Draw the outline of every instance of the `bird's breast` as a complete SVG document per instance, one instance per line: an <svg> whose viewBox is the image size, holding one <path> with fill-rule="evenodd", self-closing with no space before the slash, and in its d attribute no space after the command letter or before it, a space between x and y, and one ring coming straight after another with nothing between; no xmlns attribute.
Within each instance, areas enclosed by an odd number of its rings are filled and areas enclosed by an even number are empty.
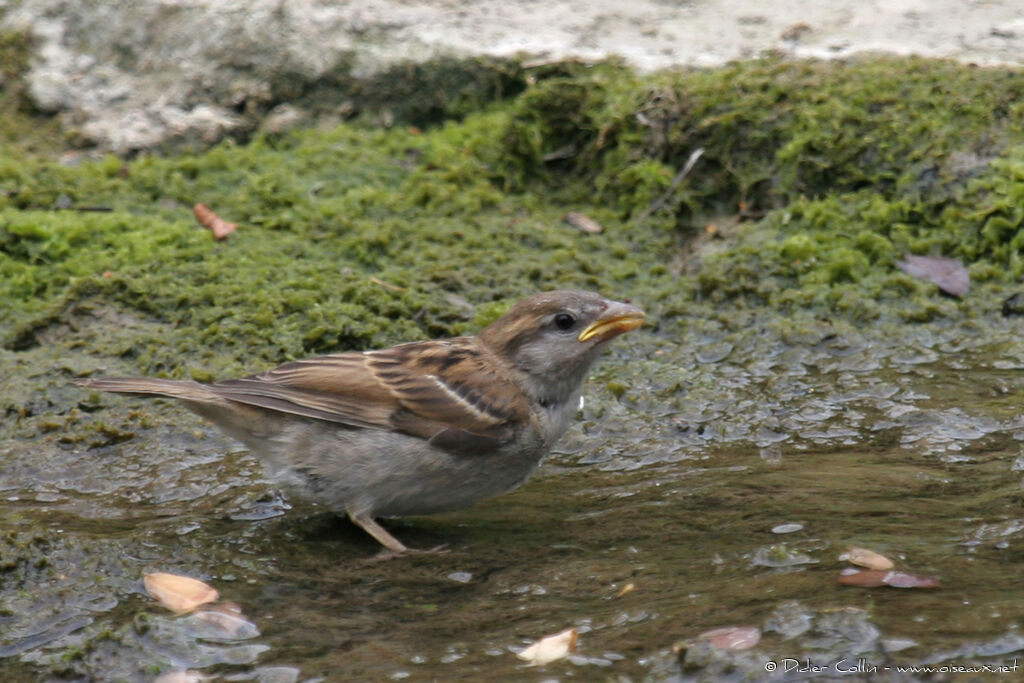
<svg viewBox="0 0 1024 683"><path fill-rule="evenodd" d="M581 404L582 388L571 394L567 400L547 404L542 407L540 417L541 431L546 448L550 449L566 432Z"/></svg>

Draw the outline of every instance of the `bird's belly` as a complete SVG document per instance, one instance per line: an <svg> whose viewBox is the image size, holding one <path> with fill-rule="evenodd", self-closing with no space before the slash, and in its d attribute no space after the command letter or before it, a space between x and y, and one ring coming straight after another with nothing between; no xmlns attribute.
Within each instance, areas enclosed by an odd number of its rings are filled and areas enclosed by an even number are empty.
<svg viewBox="0 0 1024 683"><path fill-rule="evenodd" d="M274 438L250 444L273 478L302 496L340 512L366 512L374 516L399 516L429 514L459 509L485 498L501 494L522 484L537 467L546 450L540 442L516 448L514 452L502 450L486 454L456 455L431 446L421 439L393 432L343 428L338 425L313 420L291 423Z"/></svg>

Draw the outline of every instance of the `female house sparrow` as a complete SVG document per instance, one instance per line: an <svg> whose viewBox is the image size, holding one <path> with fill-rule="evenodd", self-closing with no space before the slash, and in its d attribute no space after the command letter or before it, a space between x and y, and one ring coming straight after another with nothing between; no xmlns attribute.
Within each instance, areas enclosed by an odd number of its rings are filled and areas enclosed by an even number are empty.
<svg viewBox="0 0 1024 683"><path fill-rule="evenodd" d="M174 397L250 448L277 481L348 517L396 555L409 550L375 521L374 517L421 515L457 509L522 485L567 427L577 407L585 375L604 343L641 325L644 315L639 308L584 291L551 291L526 298L476 336L406 343L380 350L340 353L290 362L260 374L211 384L151 378L98 378L74 380L87 389Z"/></svg>

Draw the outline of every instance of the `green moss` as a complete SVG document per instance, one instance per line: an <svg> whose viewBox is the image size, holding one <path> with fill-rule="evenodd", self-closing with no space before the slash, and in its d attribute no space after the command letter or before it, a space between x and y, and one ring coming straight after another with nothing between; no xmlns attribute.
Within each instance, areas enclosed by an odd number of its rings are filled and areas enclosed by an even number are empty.
<svg viewBox="0 0 1024 683"><path fill-rule="evenodd" d="M0 199L0 330L7 348L29 349L54 330L112 316L122 323L90 341L94 353L130 359L140 371L185 376L190 365L203 377L258 368L287 358L346 348L367 348L410 339L467 332L475 304L501 303L541 288L575 286L615 291L613 273L624 273L609 253L622 247L613 240L591 240L560 221L566 208L501 194L476 168L479 164L460 147L465 132L454 125L423 136L407 131L384 132L343 127L327 133L308 131L274 141L259 139L243 148L229 141L202 155L163 159L147 156L128 163L107 159L70 168L39 161L27 168L12 158L0 166L0 182L18 188ZM191 204L201 200L241 228L222 244L193 221ZM672 237L650 234L633 237L644 253L663 250ZM449 163L409 163L410 153L420 150ZM107 206L109 212L75 211L79 206ZM71 209L54 209L60 196Z"/></svg>
<svg viewBox="0 0 1024 683"><path fill-rule="evenodd" d="M357 124L221 144L201 154L102 159L70 168L12 147L0 150L0 339L9 351L49 344L86 345L90 353L140 372L206 379L255 369L302 355L471 331L493 320L513 298L541 289L564 286L597 289L642 301L655 317L712 311L726 323L745 308L790 312L805 308L862 321L882 317L910 320L972 314L1023 275L1024 123L1021 106L1024 76L1009 69L981 69L918 59L874 58L843 64L762 60L711 70L638 75L619 64L561 64L529 70L510 64L480 100L463 93L447 104L410 104L429 123L459 113L434 129L373 130ZM970 263L978 294L962 303L939 298L934 286L902 275L894 265L904 252L957 256ZM735 239L706 252L688 242L713 215L740 210L746 218ZM225 243L215 243L191 216L198 201L241 226ZM429 77L414 70L410 79L443 90L479 66L451 63ZM602 235L584 235L561 221L569 210L585 212L605 226ZM698 146L706 150L687 177L666 195L678 171ZM682 277L680 264L700 259L696 278ZM635 220L663 196L664 204L644 221Z"/></svg>
<svg viewBox="0 0 1024 683"><path fill-rule="evenodd" d="M548 183L554 176L591 177L608 197L637 210L627 197L649 182L651 159L678 170L693 150L702 146L706 152L674 207L695 206L700 210L743 204L749 212L779 207L795 199L869 188L885 196L941 193L976 170L970 158L986 159L1020 140L1023 82L1018 71L1003 68L981 69L933 60L875 57L843 63L769 59L738 63L715 70L661 73L640 80L616 65L602 65L541 82L516 102L504 134L509 155L504 172L513 182L536 177Z"/></svg>
<svg viewBox="0 0 1024 683"><path fill-rule="evenodd" d="M820 199L800 199L768 215L762 223L748 226L735 248L709 259L698 280L704 295L732 297L788 307L821 303L813 293L821 288L834 289L850 283L857 287L841 296L848 302L856 298L885 303L900 311L899 316L911 321L928 320L951 313L947 302L937 306L934 286L894 275L896 261L905 253L946 255L964 260L976 285L1009 287L1024 274L1020 251L1024 243L1020 205L1022 184L1016 170L1024 145L1008 148L1004 157L994 160L977 177L967 180L951 198L943 194L913 200L907 197L886 198L873 190L834 194ZM780 288L796 288L801 294L775 297ZM760 276L736 279L736 273L755 272ZM875 304L873 318L887 310ZM825 301L837 301L835 295Z"/></svg>
<svg viewBox="0 0 1024 683"><path fill-rule="evenodd" d="M605 383L606 388L616 399L621 399L628 389L628 386L624 383L612 380Z"/></svg>
<svg viewBox="0 0 1024 683"><path fill-rule="evenodd" d="M50 565L47 553L50 547L50 539L41 533L8 531L0 539L0 585L16 585L22 581L22 574L46 570Z"/></svg>

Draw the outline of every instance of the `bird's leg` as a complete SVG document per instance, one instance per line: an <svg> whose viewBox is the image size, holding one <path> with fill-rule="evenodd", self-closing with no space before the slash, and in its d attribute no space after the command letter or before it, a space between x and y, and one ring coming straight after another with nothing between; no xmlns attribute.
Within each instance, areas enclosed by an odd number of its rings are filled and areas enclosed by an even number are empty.
<svg viewBox="0 0 1024 683"><path fill-rule="evenodd" d="M381 526L368 514L364 512L358 513L348 509L347 513L350 520L369 534L386 548L391 553L397 556L408 553L409 549L402 543Z"/></svg>
<svg viewBox="0 0 1024 683"><path fill-rule="evenodd" d="M384 560L411 554L444 554L448 552L444 545L428 550L422 550L410 549L402 543L381 526L366 512L355 512L349 509L347 513L350 520L369 534L386 548L379 553L375 559Z"/></svg>

